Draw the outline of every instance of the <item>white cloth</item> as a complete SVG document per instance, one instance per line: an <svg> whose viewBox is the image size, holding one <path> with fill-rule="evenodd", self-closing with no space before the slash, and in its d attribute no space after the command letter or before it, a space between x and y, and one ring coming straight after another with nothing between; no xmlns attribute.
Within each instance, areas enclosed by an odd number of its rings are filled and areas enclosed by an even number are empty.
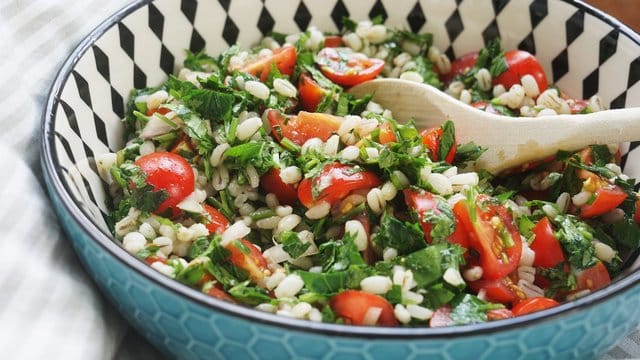
<svg viewBox="0 0 640 360"><path fill-rule="evenodd" d="M105 300L84 272L58 225L41 181L41 173L38 161L40 116L48 90L56 72L64 60L81 39L104 19L126 4L125 0L102 1L98 0L73 1L69 0L11 0L0 3L0 118L0 200L0 246L4 255L0 263L0 355L7 359L160 359L161 355L136 333L127 324ZM636 331L605 356L606 359L640 358L640 333Z"/></svg>

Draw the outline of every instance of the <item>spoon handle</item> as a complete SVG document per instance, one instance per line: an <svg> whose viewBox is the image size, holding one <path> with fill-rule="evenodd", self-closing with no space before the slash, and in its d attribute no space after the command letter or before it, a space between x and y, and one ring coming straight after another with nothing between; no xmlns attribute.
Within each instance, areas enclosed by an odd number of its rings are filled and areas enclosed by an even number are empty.
<svg viewBox="0 0 640 360"><path fill-rule="evenodd" d="M558 150L573 151L579 150L591 144L615 144L628 141L640 140L640 108L627 108L580 115L559 115L536 118L510 118L498 117L493 120L493 131L481 131L479 123L472 123L474 136L469 136L479 144L487 147L488 151L479 161L477 165L490 171L496 173L512 167L548 157L556 154Z"/></svg>

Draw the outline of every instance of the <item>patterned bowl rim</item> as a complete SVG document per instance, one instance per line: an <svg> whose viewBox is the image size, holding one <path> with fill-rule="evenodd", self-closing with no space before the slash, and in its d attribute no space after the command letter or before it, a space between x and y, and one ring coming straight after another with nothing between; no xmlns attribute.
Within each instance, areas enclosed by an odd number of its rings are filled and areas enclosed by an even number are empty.
<svg viewBox="0 0 640 360"><path fill-rule="evenodd" d="M110 16L83 38L65 61L57 74L48 94L41 120L41 164L51 197L57 198L62 204L62 211L66 212L74 223L105 251L122 264L137 272L148 280L179 296L203 306L246 321L254 321L264 324L302 332L360 338L393 339L433 339L482 335L544 323L585 310L614 297L636 286L640 286L640 270L627 274L607 287L575 300L544 311L499 321L438 328L421 327L403 328L367 327L314 322L290 318L260 311L245 306L232 304L209 296L163 275L128 253L94 224L74 201L61 180L61 172L55 161L57 157L54 144L55 136L55 117L63 89L73 69L80 59L102 35L130 14L154 0L136 0ZM613 17L579 0L561 0L587 12L622 32L640 46L640 35Z"/></svg>

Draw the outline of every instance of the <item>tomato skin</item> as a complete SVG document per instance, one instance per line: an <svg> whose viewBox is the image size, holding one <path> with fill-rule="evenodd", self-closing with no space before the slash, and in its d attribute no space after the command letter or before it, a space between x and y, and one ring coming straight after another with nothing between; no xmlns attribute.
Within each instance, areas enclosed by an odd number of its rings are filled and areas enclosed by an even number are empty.
<svg viewBox="0 0 640 360"><path fill-rule="evenodd" d="M337 163L330 163L325 166L318 176L312 179L305 178L300 183L297 194L300 201L305 207L310 208L322 200L332 205L345 198L353 191L363 189L369 189L380 185L381 181L375 173L366 170L356 171L354 166ZM328 184L314 200L312 190L314 186L318 186L321 184Z"/></svg>
<svg viewBox="0 0 640 360"><path fill-rule="evenodd" d="M528 74L532 75L535 79L538 85L540 93L548 88L548 82L543 68L534 56L528 52L521 50L511 50L505 52L504 56L508 69L492 80L493 85L501 84L508 90L513 84L520 84L521 77ZM461 57L452 62L450 73L442 77L443 81L448 82L456 75L465 73L475 66L478 56L478 52L472 52Z"/></svg>
<svg viewBox="0 0 640 360"><path fill-rule="evenodd" d="M548 218L544 217L534 226L533 231L535 235L534 241L531 243L530 247L535 253L534 266L548 268L554 267L558 264L565 261L564 253L558 239L554 236L551 224Z"/></svg>
<svg viewBox="0 0 640 360"><path fill-rule="evenodd" d="M474 67L478 57L479 53L477 51L466 54L455 60L451 62L451 69L449 73L441 75L441 79L446 83L450 82L456 75L462 75Z"/></svg>
<svg viewBox="0 0 640 360"><path fill-rule="evenodd" d="M160 262L164 264L166 264L167 260L166 258L162 258L154 255L150 255L144 259L145 263L146 263L149 265L153 264L155 262Z"/></svg>
<svg viewBox="0 0 640 360"><path fill-rule="evenodd" d="M385 145L389 143L396 142L397 140L392 126L390 122L384 122L380 127L379 139L379 143Z"/></svg>
<svg viewBox="0 0 640 360"><path fill-rule="evenodd" d="M618 185L608 186L602 187L596 190L595 194L595 200L590 204L583 205L580 209L580 216L584 218L589 218L601 215L616 208L626 199L627 195Z"/></svg>
<svg viewBox="0 0 640 360"><path fill-rule="evenodd" d="M208 295L221 300L233 303L237 302L228 294L223 290L217 287L213 286L207 291L207 295Z"/></svg>
<svg viewBox="0 0 640 360"><path fill-rule="evenodd" d="M439 200L431 193L426 191L419 192L409 189L403 190L405 201L408 207L417 213L424 233L426 242L430 244L432 243L431 230L432 232L432 224L424 218L425 211L432 210L439 214L440 210L436 207ZM469 246L468 243L468 236L462 224L457 220L456 228L452 235L449 236L448 241L459 245L465 249L465 254Z"/></svg>
<svg viewBox="0 0 640 360"><path fill-rule="evenodd" d="M271 193L275 194L281 204L293 206L297 203L297 192L296 187L292 184L287 184L283 182L280 176L280 169L272 168L262 176L260 180L260 187L267 193Z"/></svg>
<svg viewBox="0 0 640 360"><path fill-rule="evenodd" d="M480 194L472 206L468 206L467 200L458 201L454 206L453 212L461 221L469 235L469 245L480 254L480 264L483 269L483 279L494 280L503 278L515 270L518 266L522 251L522 240L519 233L514 224L511 216L503 206L495 204L485 204L482 208L479 204L490 199L486 196ZM513 243L510 247L506 247L500 238L498 232L493 226L491 222L494 217L498 218ZM474 222L470 215L469 210L476 212ZM501 253L496 255L496 249ZM486 211L481 209L486 207Z"/></svg>
<svg viewBox="0 0 640 360"><path fill-rule="evenodd" d="M484 290L486 299L492 302L496 302L508 305L512 304L524 299L525 295L517 287L510 278L506 277L505 278L494 280L483 280L483 279L471 282L468 282L469 287L477 293L481 290Z"/></svg>
<svg viewBox="0 0 640 360"><path fill-rule="evenodd" d="M282 114L277 110L268 110L268 119L272 130L272 134L279 142L284 136L297 145L301 146L308 140L315 137L319 138L325 142L332 134L337 132L343 120L341 117L320 113L311 113L303 111L299 112L298 115L286 115Z"/></svg>
<svg viewBox="0 0 640 360"><path fill-rule="evenodd" d="M393 308L389 302L381 296L356 290L345 290L331 298L329 304L337 316L344 319L345 323L353 325L364 325L363 321L368 309L373 307L383 309L376 324L380 326L397 326L398 322L395 317Z"/></svg>
<svg viewBox="0 0 640 360"><path fill-rule="evenodd" d="M328 47L332 48L339 47L343 46L343 44L341 36L335 35L330 35L325 37L324 42L324 47Z"/></svg>
<svg viewBox="0 0 640 360"><path fill-rule="evenodd" d="M155 152L140 157L135 161L135 165L141 168L146 175L146 181L153 187L155 191L166 191L168 196L158 207L155 211L156 214L162 214L169 210L171 210L175 217L180 211L176 206L185 198L193 192L195 188L195 177L192 169L190 165L182 156L168 152Z"/></svg>
<svg viewBox="0 0 640 360"><path fill-rule="evenodd" d="M420 134L423 143L430 152L430 158L434 161L440 161L441 159L439 152L440 140L443 134L443 129L439 127L434 127L434 128L423 130ZM454 141L453 145L443 160L449 164L453 163L456 152L457 146Z"/></svg>
<svg viewBox="0 0 640 360"><path fill-rule="evenodd" d="M596 265L584 270L577 272L576 277L577 291L583 290L587 290L594 291L609 285L611 283L611 279L607 269L603 263L600 260Z"/></svg>
<svg viewBox="0 0 640 360"><path fill-rule="evenodd" d="M148 116L152 116L154 113L158 112L157 113L164 115L170 112L171 110L168 108L164 107L161 107L153 109L148 109L146 112L147 117Z"/></svg>
<svg viewBox="0 0 640 360"><path fill-rule="evenodd" d="M382 71L385 64L383 60L375 58L368 58L362 54L354 53L348 48L337 48L325 47L316 55L316 62L325 76L335 83L342 86L349 87L376 78Z"/></svg>
<svg viewBox="0 0 640 360"><path fill-rule="evenodd" d="M301 74L299 79L298 86L300 105L303 110L310 112L315 112L318 106L329 92L325 89L320 86L310 75L306 74Z"/></svg>
<svg viewBox="0 0 640 360"><path fill-rule="evenodd" d="M556 300L544 297L536 297L523 300L514 305L512 309L513 316L519 316L543 310L554 307L560 305Z"/></svg>
<svg viewBox="0 0 640 360"><path fill-rule="evenodd" d="M509 50L511 51L506 51L504 55L508 68L507 70L492 80L494 85L499 84L503 85L508 90L513 84L520 84L521 77L528 74L532 75L537 82L540 94L548 88L548 82L544 71L542 67L535 57L529 52L521 50Z"/></svg>
<svg viewBox="0 0 640 360"><path fill-rule="evenodd" d="M239 240L245 247L249 249L249 253L245 253L233 242L226 246L226 248L230 253L229 259L232 264L243 269L248 272L250 279L258 284L263 280L265 275L263 271L267 269L267 262L260 251L249 241L244 239Z"/></svg>
<svg viewBox="0 0 640 360"><path fill-rule="evenodd" d="M202 205L209 216L209 222L205 224L205 225L208 230L210 234L220 234L226 230L229 226L229 222L227 218L218 210L207 204Z"/></svg>
<svg viewBox="0 0 640 360"><path fill-rule="evenodd" d="M259 76L262 82L266 81L271 69L271 64L275 64L278 69L282 74L291 75L294 69L297 57L296 49L292 46L286 46L273 50L273 55L254 61L244 66L240 71L256 76Z"/></svg>

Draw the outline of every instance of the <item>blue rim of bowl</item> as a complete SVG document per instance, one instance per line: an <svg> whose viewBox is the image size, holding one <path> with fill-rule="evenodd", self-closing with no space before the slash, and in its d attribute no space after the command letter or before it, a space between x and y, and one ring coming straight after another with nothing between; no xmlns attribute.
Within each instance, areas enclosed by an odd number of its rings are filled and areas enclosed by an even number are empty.
<svg viewBox="0 0 640 360"><path fill-rule="evenodd" d="M520 328L554 320L597 305L640 284L640 269L614 282L609 286L583 297L547 310L513 318L498 321L438 328L420 327L404 328L368 327L312 322L267 313L241 305L236 305L211 297L161 274L127 252L110 237L99 229L74 202L67 187L61 180L61 172L55 163L57 156L54 144L55 140L54 123L62 91L73 69L79 60L104 33L134 11L152 2L152 0L137 0L118 11L100 24L89 34L83 38L61 67L50 89L41 120L41 165L50 190L50 196L58 198L76 225L80 228L105 251L122 264L133 269L150 281L196 304L216 310L239 319L282 328L321 335L335 335L354 338L374 338L379 340L406 339L420 340L464 337L472 335L481 335ZM581 1L561 0L583 10L614 27L640 45L640 36L615 18Z"/></svg>

